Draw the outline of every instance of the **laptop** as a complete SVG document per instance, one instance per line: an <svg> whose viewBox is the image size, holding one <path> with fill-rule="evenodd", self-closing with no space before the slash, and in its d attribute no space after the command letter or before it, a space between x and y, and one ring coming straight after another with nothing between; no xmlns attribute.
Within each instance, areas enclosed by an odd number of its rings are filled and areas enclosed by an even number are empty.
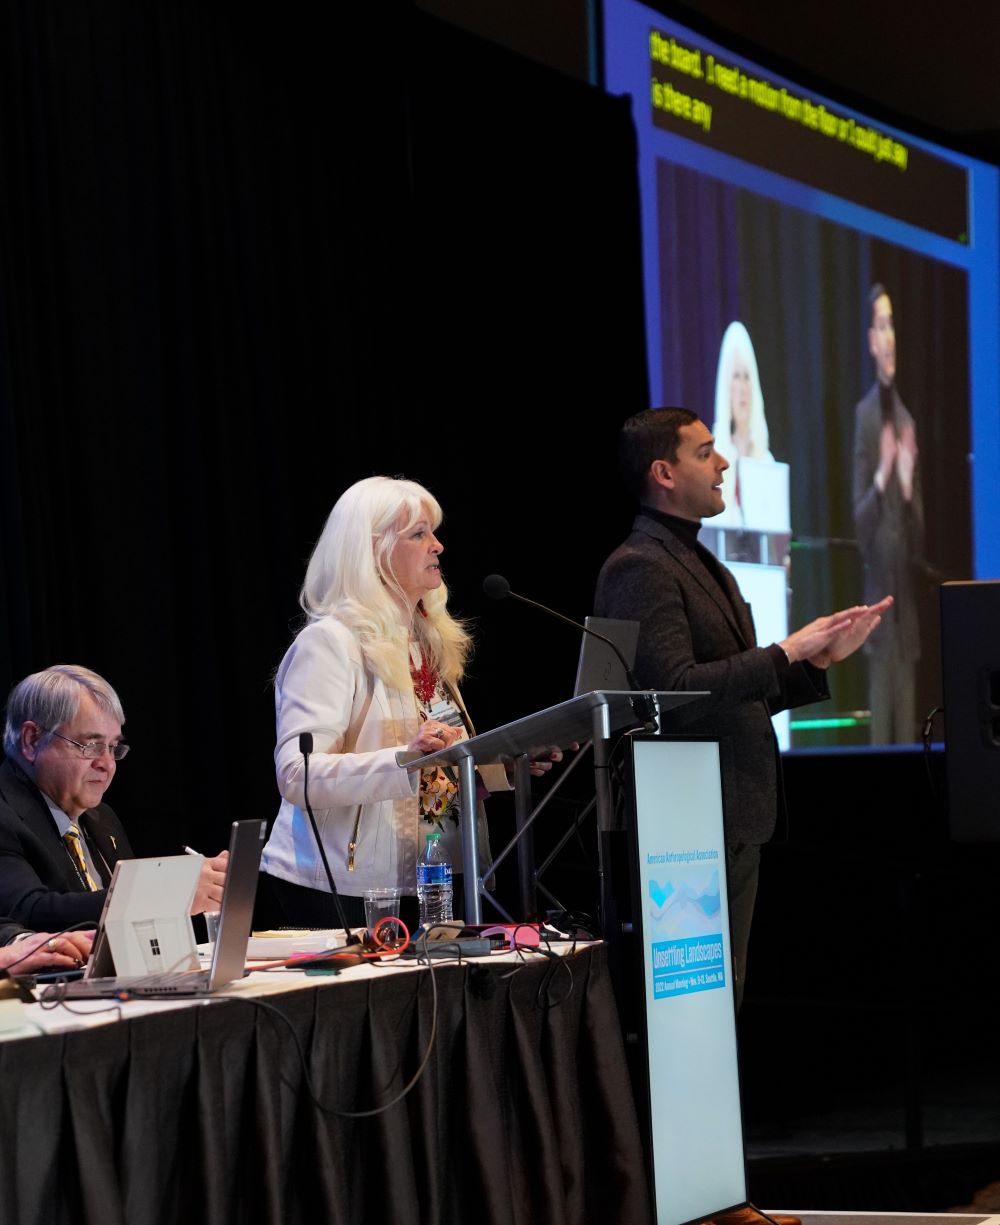
<svg viewBox="0 0 1000 1225"><path fill-rule="evenodd" d="M96 975L95 965L103 966L102 973L138 976L165 971L197 970L199 965L193 941L189 911L198 883L202 860L200 856L178 855L173 857L131 859L117 864L109 889L89 966L88 978Z"/></svg>
<svg viewBox="0 0 1000 1225"><path fill-rule="evenodd" d="M573 697L594 691L627 691L632 689L620 660L609 646L591 633L583 634ZM630 667L634 664L638 641L639 623L635 621L586 616L584 624L586 628L604 636L615 644Z"/></svg>
<svg viewBox="0 0 1000 1225"><path fill-rule="evenodd" d="M246 950L250 931L261 855L266 833L264 820L234 822L231 831L228 867L217 936L208 970L199 969L189 913L202 861L189 855L159 860L127 860L117 863L87 970L82 979L49 987L43 999L195 997L209 995L244 975ZM176 887L167 913L135 915L137 885L162 888L169 877ZM184 967L146 974L116 973L117 969L131 970L135 964L134 946L138 946L147 965L151 941L157 946L155 954L167 968L181 960ZM184 947L173 939L180 915L186 925ZM186 861L189 878L178 884L180 870L175 861ZM132 946L120 938L125 931L131 931Z"/></svg>

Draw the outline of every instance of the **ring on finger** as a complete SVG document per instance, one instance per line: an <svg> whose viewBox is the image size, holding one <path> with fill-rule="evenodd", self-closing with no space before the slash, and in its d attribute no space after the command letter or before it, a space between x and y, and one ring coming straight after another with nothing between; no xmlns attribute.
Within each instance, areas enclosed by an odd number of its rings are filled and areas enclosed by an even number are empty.
<svg viewBox="0 0 1000 1225"><path fill-rule="evenodd" d="M56 948L56 938L49 938L46 942L46 947L49 951L54 952Z"/></svg>

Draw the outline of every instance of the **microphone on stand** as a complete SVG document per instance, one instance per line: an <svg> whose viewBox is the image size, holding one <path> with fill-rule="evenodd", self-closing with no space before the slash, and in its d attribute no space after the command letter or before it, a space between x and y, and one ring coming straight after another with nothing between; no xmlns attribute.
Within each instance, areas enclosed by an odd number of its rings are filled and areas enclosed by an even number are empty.
<svg viewBox="0 0 1000 1225"><path fill-rule="evenodd" d="M320 836L314 814L308 796L308 780L309 758L313 750L313 737L311 732L302 732L299 737L299 748L304 760L304 803L328 882L340 923L345 932L347 945L357 945L362 943L361 938L352 933L346 920L341 901L328 861L325 849Z"/></svg>
<svg viewBox="0 0 1000 1225"><path fill-rule="evenodd" d="M603 642L611 648L622 665L630 687L637 694L632 699L633 710L638 720L643 723L646 731L656 731L656 711L654 702L651 696L642 692L642 688L638 683L631 668L617 645L609 638L590 628L569 618L542 604L514 592L505 576L493 574L485 578L482 585L484 593L492 599L503 599L509 596L531 606L564 623Z"/></svg>

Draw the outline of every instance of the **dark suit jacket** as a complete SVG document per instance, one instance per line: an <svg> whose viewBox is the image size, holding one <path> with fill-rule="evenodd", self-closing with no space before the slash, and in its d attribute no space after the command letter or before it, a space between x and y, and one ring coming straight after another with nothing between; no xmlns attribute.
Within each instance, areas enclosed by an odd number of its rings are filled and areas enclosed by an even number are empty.
<svg viewBox="0 0 1000 1225"><path fill-rule="evenodd" d="M640 628L634 672L641 686L666 690L708 690L709 696L679 708L664 721L664 731L720 739L727 840L733 843L763 843L773 835L779 810L780 762L770 716L778 711L829 697L824 671L801 663L789 666L782 650L758 648L750 610L728 570L720 566L729 599L725 598L703 560L660 521L640 512L628 540L607 559L599 575L595 603L596 615L639 621Z"/></svg>
<svg viewBox="0 0 1000 1225"><path fill-rule="evenodd" d="M854 448L854 512L857 537L865 567L864 600L870 604L891 593L895 603L865 647L866 652L885 652L891 659L916 660L920 655L920 634L917 610L917 567L924 561L924 516L919 458L915 467L911 500L906 503L894 468L883 495L878 493L873 480L879 464L882 415L878 382L856 406ZM914 420L893 386L893 422L897 438L906 426L914 427Z"/></svg>
<svg viewBox="0 0 1000 1225"><path fill-rule="evenodd" d="M84 920L99 920L106 891L88 892L83 885L41 793L9 760L0 765L0 911L31 930L57 932ZM78 822L105 886L118 859L133 857L125 831L111 808L104 804L83 814Z"/></svg>
<svg viewBox="0 0 1000 1225"><path fill-rule="evenodd" d="M28 930L18 923L6 917L0 917L0 946L8 944L22 931Z"/></svg>

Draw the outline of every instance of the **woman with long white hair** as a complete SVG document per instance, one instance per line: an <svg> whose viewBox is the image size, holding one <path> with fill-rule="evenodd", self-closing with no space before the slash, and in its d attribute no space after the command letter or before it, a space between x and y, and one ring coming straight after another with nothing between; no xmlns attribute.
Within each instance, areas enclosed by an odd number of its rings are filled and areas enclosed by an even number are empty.
<svg viewBox="0 0 1000 1225"><path fill-rule="evenodd" d="M426 833L438 828L452 866L461 868L458 779L446 769L407 770L395 762L401 748L432 754L473 731L457 688L472 644L466 628L449 613L440 559L443 548L436 535L443 513L431 493L413 481L376 476L354 483L336 502L309 561L300 600L308 620L287 651L276 675L276 775L282 803L262 859L265 911L290 924L337 926L324 868L304 807L302 733L312 734L313 751L309 761L309 796L334 880L351 924L364 923L362 896L367 887L396 886L406 895L416 892L416 866ZM486 791L508 788L504 767L481 767L479 774ZM478 806L480 846L488 854L484 811Z"/></svg>
<svg viewBox="0 0 1000 1225"><path fill-rule="evenodd" d="M729 461L729 468L723 476L722 494L726 509L711 521L713 526L742 525L744 520L739 493L739 461L744 458L772 461L763 395L754 348L746 327L740 321L732 321L726 329L721 342L716 378L714 435L716 450Z"/></svg>

